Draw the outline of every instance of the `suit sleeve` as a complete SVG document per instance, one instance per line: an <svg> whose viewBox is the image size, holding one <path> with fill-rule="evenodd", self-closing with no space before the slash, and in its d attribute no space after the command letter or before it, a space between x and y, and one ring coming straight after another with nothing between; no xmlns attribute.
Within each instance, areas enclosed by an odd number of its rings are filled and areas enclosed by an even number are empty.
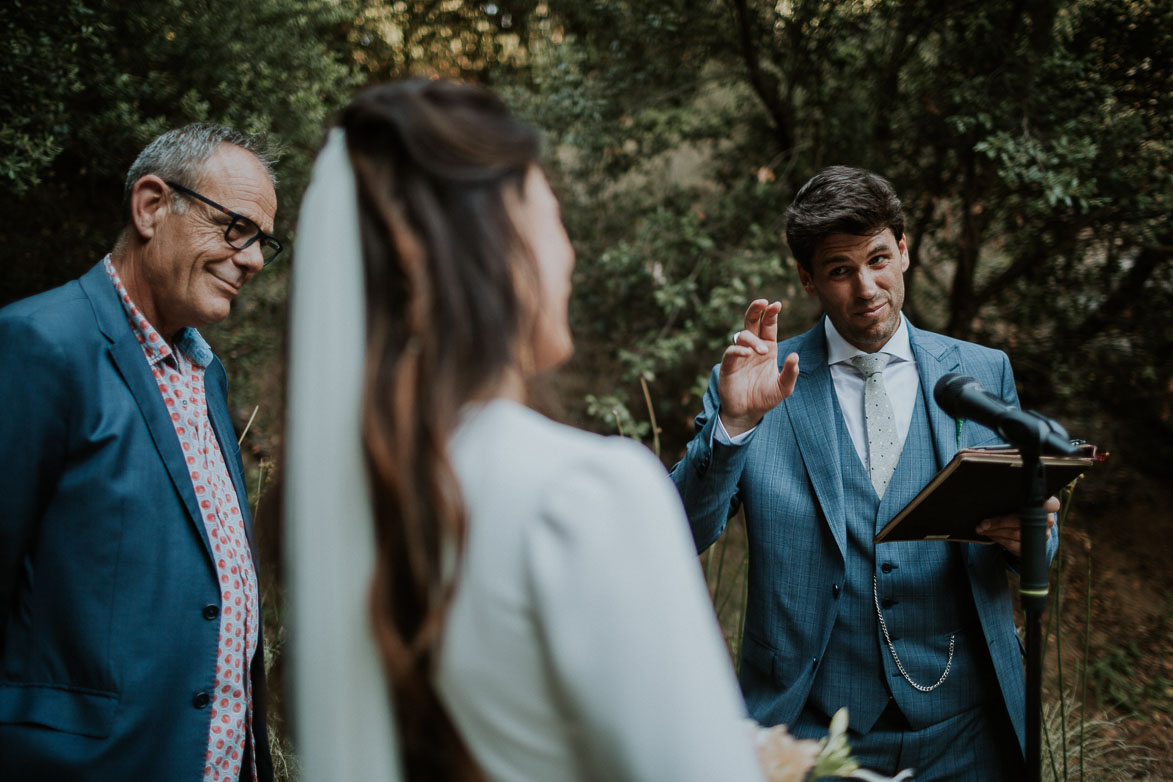
<svg viewBox="0 0 1173 782"><path fill-rule="evenodd" d="M0 453L4 454L4 468L0 470L0 637L0 645L25 556L63 467L66 451L70 411L68 401L68 364L60 345L47 337L27 319L0 316Z"/></svg>
<svg viewBox="0 0 1173 782"><path fill-rule="evenodd" d="M1001 362L1000 373L1001 371L1001 384L1000 395L1003 400L1014 407L1020 408L1020 402L1018 396L1012 369L1008 356L1003 351L997 351Z"/></svg>
<svg viewBox="0 0 1173 782"><path fill-rule="evenodd" d="M718 393L719 365L713 368L703 402L703 410L695 418L695 435L687 446L685 456L672 468L671 477L684 504L697 552L702 552L715 542L725 530L728 521L737 511L740 505L738 484L746 462L748 445L753 436L738 445L725 444L713 437L721 402Z"/></svg>
<svg viewBox="0 0 1173 782"><path fill-rule="evenodd" d="M679 502L659 463L647 452L623 440L608 444L606 458L578 466L569 478L561 478L543 503L542 522L528 535L526 557L530 586L536 608L538 630L562 703L579 730L581 757L591 779L624 780L662 779L702 782L762 779L746 720L745 707L685 525Z"/></svg>

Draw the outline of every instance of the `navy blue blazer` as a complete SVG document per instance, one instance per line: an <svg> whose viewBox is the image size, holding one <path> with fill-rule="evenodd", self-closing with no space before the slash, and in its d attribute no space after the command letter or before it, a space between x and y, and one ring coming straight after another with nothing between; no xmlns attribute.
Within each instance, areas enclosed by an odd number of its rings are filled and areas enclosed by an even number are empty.
<svg viewBox="0 0 1173 782"><path fill-rule="evenodd" d="M697 434L671 473L686 507L698 551L703 551L723 533L728 518L743 504L749 538L749 582L740 679L751 715L764 724L790 723L797 717L808 696L837 616L836 586L844 577L847 530L840 465L834 455L837 410L827 357L824 328L821 320L812 330L778 344L779 362L791 351L800 354L800 372L793 394L763 418L748 444L728 447L712 439L720 404L717 389L719 364L713 371L701 414L696 417ZM1000 547L961 543L974 602L1008 712L1022 743L1025 711L1022 647L1015 629L1006 569L1009 558ZM932 390L941 376L954 371L972 376L993 393L1017 406L1018 400L1009 361L1001 352L908 326L922 389ZM997 433L968 421L961 427L935 404L930 404L929 420L937 463L944 466L960 448L998 443ZM1053 535L1047 549L1053 554L1057 541Z"/></svg>
<svg viewBox="0 0 1173 782"><path fill-rule="evenodd" d="M0 779L202 780L210 725L209 697L214 687L221 600L209 543L177 436L151 371L100 262L79 280L0 309L0 665ZM256 554L239 451L226 404L227 383L223 367L217 359L206 369L205 384L209 414L239 498L255 560ZM252 665L257 765L262 780L272 779L265 718L263 644L259 644ZM242 778L252 777L246 762Z"/></svg>

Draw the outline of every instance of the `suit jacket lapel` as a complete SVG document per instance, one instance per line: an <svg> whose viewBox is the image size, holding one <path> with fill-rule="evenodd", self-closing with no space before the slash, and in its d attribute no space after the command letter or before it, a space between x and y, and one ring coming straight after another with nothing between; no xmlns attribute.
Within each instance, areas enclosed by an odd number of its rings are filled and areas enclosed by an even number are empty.
<svg viewBox="0 0 1173 782"><path fill-rule="evenodd" d="M226 373L219 359L213 358L205 372L205 391L210 419L221 450L223 460L228 470L237 495L238 503L255 562L257 553L253 533L253 528L244 479L238 459L234 457L236 435L228 411L225 392L227 385Z"/></svg>
<svg viewBox="0 0 1173 782"><path fill-rule="evenodd" d="M211 560L211 548L198 506L191 480L175 429L146 360L142 348L131 330L121 303L100 262L79 280L82 288L90 300L101 331L110 342L110 355L142 414L157 451L176 489L182 500Z"/></svg>
<svg viewBox="0 0 1173 782"><path fill-rule="evenodd" d="M909 322L910 342L916 361L928 414L938 464L942 469L965 444L959 439L956 419L944 412L933 396L936 384L943 375L960 371L960 355L956 345L945 342L932 333L916 329ZM971 565L981 546L961 542L960 547L966 563ZM974 571L969 568L968 573L972 581Z"/></svg>
<svg viewBox="0 0 1173 782"><path fill-rule="evenodd" d="M805 466L817 499L841 554L845 557L846 541L846 521L843 510L841 464L828 449L838 443L836 423L837 410L833 400L834 389L828 365L823 324L821 319L816 327L807 332L798 348L800 371L793 393L784 403Z"/></svg>
<svg viewBox="0 0 1173 782"><path fill-rule="evenodd" d="M933 392L938 381L945 374L960 371L959 353L955 346L940 339L934 334L917 329L909 323L910 344L915 358L928 414L938 464L943 467L950 461L958 449L956 421L941 409L934 399Z"/></svg>

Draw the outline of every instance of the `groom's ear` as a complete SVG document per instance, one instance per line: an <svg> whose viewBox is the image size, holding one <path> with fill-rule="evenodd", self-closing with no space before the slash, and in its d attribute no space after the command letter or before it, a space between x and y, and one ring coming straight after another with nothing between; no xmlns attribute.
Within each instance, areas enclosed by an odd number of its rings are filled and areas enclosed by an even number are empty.
<svg viewBox="0 0 1173 782"><path fill-rule="evenodd" d="M813 277L810 271L800 263L796 261L796 264L801 285L806 293L813 297L817 297L817 291L813 282Z"/></svg>

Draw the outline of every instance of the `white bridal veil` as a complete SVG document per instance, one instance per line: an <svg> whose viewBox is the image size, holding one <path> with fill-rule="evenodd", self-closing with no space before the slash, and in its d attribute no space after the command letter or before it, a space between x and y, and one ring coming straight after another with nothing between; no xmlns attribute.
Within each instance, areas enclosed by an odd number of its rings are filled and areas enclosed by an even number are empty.
<svg viewBox="0 0 1173 782"><path fill-rule="evenodd" d="M365 346L364 276L358 227L357 197L343 130L334 128L317 159L299 214L296 260L292 276L290 354L285 463L286 564L289 577L290 668L297 749L304 782L397 782L402 778L391 701L369 623L368 599L374 561L374 538L366 470L360 439L361 400Z"/></svg>

